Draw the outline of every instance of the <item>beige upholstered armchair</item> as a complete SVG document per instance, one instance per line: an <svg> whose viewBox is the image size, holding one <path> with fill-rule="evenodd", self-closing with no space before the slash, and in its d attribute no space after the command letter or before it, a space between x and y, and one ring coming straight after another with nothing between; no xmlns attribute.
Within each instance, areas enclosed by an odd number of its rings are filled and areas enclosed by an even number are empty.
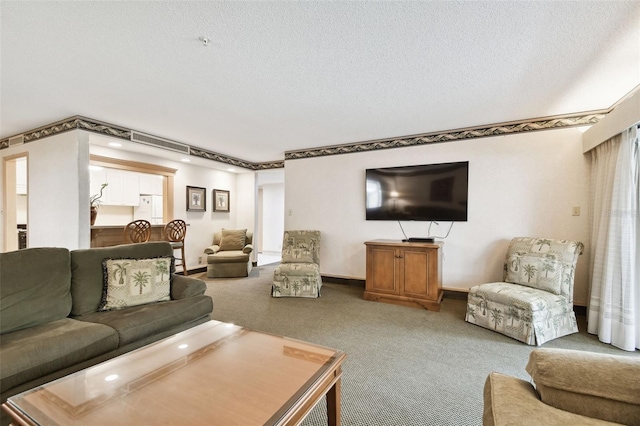
<svg viewBox="0 0 640 426"><path fill-rule="evenodd" d="M466 321L506 335L530 345L541 345L547 341L573 333L579 332L573 308L573 292L575 269L578 257L583 252L583 244L576 241L560 240L540 238L514 238L510 243L505 259L503 281L479 285L471 288L469 292L466 315Z"/></svg>
<svg viewBox="0 0 640 426"><path fill-rule="evenodd" d="M272 291L272 297L300 297L315 298L319 297L322 283L319 267L319 257L321 233L317 231L294 230L292 231L285 231L283 241L282 261L274 272Z"/></svg>
<svg viewBox="0 0 640 426"><path fill-rule="evenodd" d="M214 234L213 245L203 250L207 255L207 278L236 277L244 277L248 276L252 269L252 263L250 254L253 250L252 239L253 234L245 229L237 230L223 230Z"/></svg>
<svg viewBox="0 0 640 426"><path fill-rule="evenodd" d="M483 420L483 426L516 425L522 426L555 425L604 425L617 424L640 425L640 357L623 355L610 355L574 350L538 348L531 352L526 369L534 385L525 380L495 372L490 373L485 382Z"/></svg>

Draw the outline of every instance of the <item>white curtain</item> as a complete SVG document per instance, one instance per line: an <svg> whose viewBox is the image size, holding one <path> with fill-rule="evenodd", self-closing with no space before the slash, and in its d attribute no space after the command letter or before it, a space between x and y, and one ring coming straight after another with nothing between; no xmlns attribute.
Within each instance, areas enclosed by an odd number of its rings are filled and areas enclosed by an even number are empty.
<svg viewBox="0 0 640 426"><path fill-rule="evenodd" d="M640 346L640 288L638 251L638 201L639 197L638 172L638 134L636 125L594 148L591 152L592 175L591 180L591 285L588 318L588 333L597 334L601 342L609 343L624 350L633 351Z"/></svg>

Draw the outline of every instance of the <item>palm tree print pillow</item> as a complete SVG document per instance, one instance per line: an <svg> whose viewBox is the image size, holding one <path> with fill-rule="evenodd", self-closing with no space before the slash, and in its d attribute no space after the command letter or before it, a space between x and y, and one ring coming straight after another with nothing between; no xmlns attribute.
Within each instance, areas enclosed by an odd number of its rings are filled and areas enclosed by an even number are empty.
<svg viewBox="0 0 640 426"><path fill-rule="evenodd" d="M542 257L530 255L518 256L520 255L513 255L508 258L507 272L505 281L509 283L513 283L540 289L550 292L557 295L561 294L562 288L564 267L562 263L551 257Z"/></svg>
<svg viewBox="0 0 640 426"><path fill-rule="evenodd" d="M102 300L98 311L105 311L170 300L170 281L174 257L163 257L140 259L103 259L103 272L104 282Z"/></svg>

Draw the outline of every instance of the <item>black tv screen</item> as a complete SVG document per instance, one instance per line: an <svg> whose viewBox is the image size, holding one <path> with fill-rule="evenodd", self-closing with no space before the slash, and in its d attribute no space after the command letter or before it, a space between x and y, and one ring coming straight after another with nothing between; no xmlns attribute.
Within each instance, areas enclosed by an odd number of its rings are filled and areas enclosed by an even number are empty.
<svg viewBox="0 0 640 426"><path fill-rule="evenodd" d="M366 220L403 220L426 221L467 221L468 209L468 162L461 162L382 168L366 169Z"/></svg>

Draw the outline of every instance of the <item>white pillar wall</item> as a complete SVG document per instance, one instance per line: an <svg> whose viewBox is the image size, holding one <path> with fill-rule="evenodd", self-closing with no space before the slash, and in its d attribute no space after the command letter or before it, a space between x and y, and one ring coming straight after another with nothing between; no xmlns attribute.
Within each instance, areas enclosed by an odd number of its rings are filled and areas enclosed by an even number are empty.
<svg viewBox="0 0 640 426"><path fill-rule="evenodd" d="M45 138L29 143L8 148L0 151L0 156L4 157L28 152L28 247L43 247L47 246L62 247L70 249L88 248L90 239L88 180L88 167L89 157L88 140L86 136L77 131L71 131Z"/></svg>

